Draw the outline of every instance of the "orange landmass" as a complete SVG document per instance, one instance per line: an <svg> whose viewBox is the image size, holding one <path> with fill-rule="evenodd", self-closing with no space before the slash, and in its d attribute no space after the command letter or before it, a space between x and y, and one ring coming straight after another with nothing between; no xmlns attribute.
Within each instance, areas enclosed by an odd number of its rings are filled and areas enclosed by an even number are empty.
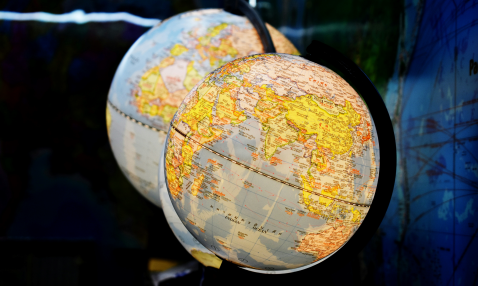
<svg viewBox="0 0 478 286"><path fill-rule="evenodd" d="M316 255L316 260L318 260L326 257L338 249L347 242L351 234L352 226L341 225L337 227L332 227L324 231L317 233L307 234L302 240L299 246L296 250L300 252L312 253Z"/></svg>

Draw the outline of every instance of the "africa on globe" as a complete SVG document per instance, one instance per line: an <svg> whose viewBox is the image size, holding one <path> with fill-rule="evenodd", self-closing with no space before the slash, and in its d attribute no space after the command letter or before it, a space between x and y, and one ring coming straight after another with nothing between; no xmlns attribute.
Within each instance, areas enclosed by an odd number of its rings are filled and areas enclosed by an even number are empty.
<svg viewBox="0 0 478 286"><path fill-rule="evenodd" d="M169 123L183 99L198 82L211 71L236 58L264 52L259 35L246 17L238 16L219 9L204 9L180 14L163 21L139 38L124 57L117 70L108 95L107 114L108 134L114 155L122 171L138 191L155 204L161 206L158 190L158 162ZM267 26L276 49L283 53L298 54L297 49L279 32L267 24Z"/></svg>
<svg viewBox="0 0 478 286"><path fill-rule="evenodd" d="M374 123L364 101L346 81L330 69L297 56L282 54L263 54L249 56L231 61L208 75L189 92L172 120L165 147L165 169L168 192L175 210L181 221L194 238L219 257L254 271L276 271L282 273L301 270L319 263L339 250L355 233L363 221L373 201L378 179L379 165L379 146Z"/></svg>

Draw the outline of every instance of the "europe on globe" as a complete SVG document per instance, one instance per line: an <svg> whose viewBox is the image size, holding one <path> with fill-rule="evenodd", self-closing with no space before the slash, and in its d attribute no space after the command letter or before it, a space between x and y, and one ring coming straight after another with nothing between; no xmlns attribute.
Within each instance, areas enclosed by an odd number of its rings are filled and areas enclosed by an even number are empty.
<svg viewBox="0 0 478 286"><path fill-rule="evenodd" d="M247 18L229 13L219 9L204 9L180 14L163 21L139 38L129 50L118 67L109 92L106 115L108 130L108 134L113 152L118 164L125 175L138 191L155 204L161 206L158 190L158 163L160 152L170 121L183 99L194 86L211 71L236 58L264 52L259 35ZM297 49L278 31L266 24L277 51L292 54L298 54Z"/></svg>
<svg viewBox="0 0 478 286"><path fill-rule="evenodd" d="M329 69L298 56L283 54L263 54L244 57L227 63L202 79L186 96L172 120L164 152L166 178L169 197L180 220L193 237L217 256L253 271L271 271L282 273L304 269L319 263L335 253L354 235L366 216L374 198L380 165L379 144L374 123L365 102L344 79Z"/></svg>

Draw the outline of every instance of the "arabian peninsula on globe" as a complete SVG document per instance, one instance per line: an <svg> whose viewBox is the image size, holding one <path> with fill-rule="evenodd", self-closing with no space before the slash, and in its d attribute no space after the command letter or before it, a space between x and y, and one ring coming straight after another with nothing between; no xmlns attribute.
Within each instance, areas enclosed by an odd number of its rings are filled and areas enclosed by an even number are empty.
<svg viewBox="0 0 478 286"><path fill-rule="evenodd" d="M175 210L181 221L198 242L221 258L255 271L297 271L319 263L341 248L359 228L372 203L377 185L379 168L379 145L374 124L366 105L358 94L346 81L329 69L297 56L282 54L262 54L244 57L228 63L211 73L195 86L185 98L172 121L165 148L165 168L168 192Z"/></svg>
<svg viewBox="0 0 478 286"><path fill-rule="evenodd" d="M158 162L165 137L169 127L169 123L183 99L198 82L211 71L236 58L264 52L259 35L247 18L228 13L219 9L205 9L180 14L163 21L139 38L126 54L118 68L111 86L108 98L107 117L108 134L114 155L122 171L139 192L155 204L161 206L158 190ZM279 32L269 25L267 27L277 51L292 54L298 54L297 49Z"/></svg>

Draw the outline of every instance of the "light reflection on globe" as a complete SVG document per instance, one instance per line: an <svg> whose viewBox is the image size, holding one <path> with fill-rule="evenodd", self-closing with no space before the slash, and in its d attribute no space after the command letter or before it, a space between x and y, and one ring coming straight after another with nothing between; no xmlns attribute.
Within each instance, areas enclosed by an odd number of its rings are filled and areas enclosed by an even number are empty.
<svg viewBox="0 0 478 286"><path fill-rule="evenodd" d="M137 190L157 206L161 206L158 190L158 163L161 147L166 135L170 121L183 99L198 82L211 71L236 58L264 52L259 36L247 18L231 14L219 9L205 9L180 14L166 20L151 29L136 41L125 56L118 68L112 83L108 97L107 116L108 134L114 155L122 171ZM278 31L267 25L277 51L285 53L298 54L297 49Z"/></svg>
<svg viewBox="0 0 478 286"><path fill-rule="evenodd" d="M204 246L221 258L253 270L269 273L284 273L305 269L330 257L347 242L361 225L373 201L378 179L379 163L379 145L374 124L366 105L358 94L346 81L329 69L296 56L281 54L262 54L234 60L211 73L194 87L184 100L173 119L166 142L165 164L168 192L177 215L191 235Z"/></svg>

